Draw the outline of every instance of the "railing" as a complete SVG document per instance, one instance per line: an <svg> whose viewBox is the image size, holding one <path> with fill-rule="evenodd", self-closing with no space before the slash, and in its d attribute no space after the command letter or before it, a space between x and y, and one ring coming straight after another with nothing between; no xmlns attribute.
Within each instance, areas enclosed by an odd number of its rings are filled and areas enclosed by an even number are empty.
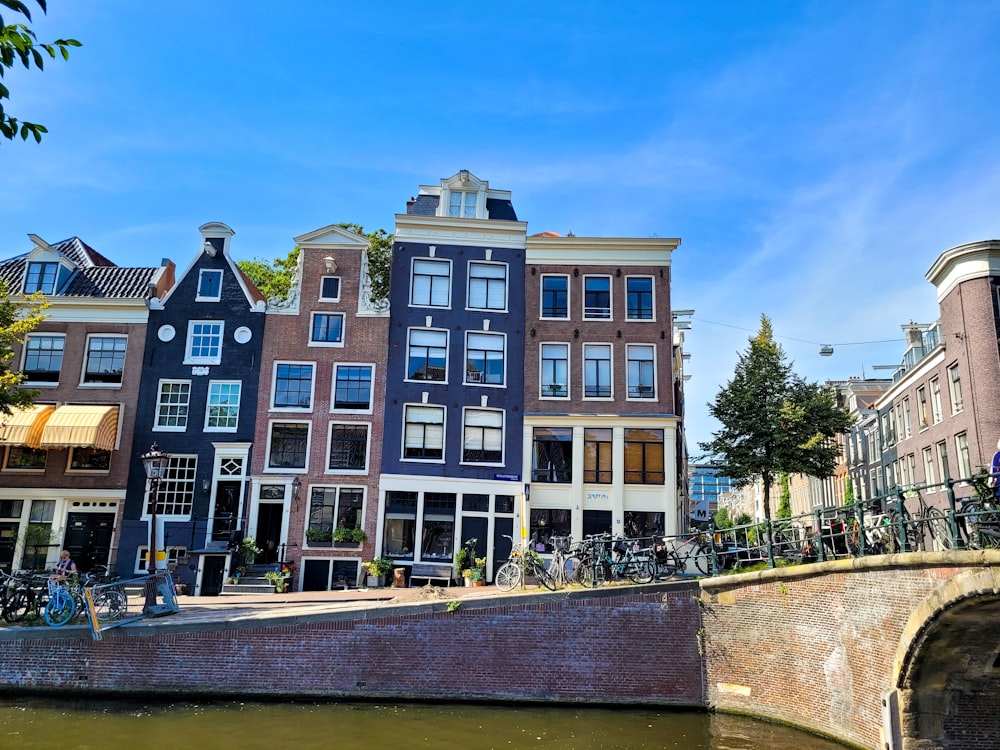
<svg viewBox="0 0 1000 750"><path fill-rule="evenodd" d="M165 571L148 576L85 587L83 594L87 603L87 615L93 638L100 641L104 632L143 619L177 613L179 609L176 593L171 575Z"/></svg>

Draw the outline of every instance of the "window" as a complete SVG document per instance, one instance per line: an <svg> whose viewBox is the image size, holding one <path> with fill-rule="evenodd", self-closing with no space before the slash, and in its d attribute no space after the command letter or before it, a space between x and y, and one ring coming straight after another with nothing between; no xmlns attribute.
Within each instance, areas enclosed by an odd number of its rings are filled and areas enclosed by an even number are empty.
<svg viewBox="0 0 1000 750"><path fill-rule="evenodd" d="M907 457L907 479L910 486L917 484L916 473L916 466L915 455L911 453Z"/></svg>
<svg viewBox="0 0 1000 750"><path fill-rule="evenodd" d="M664 430L634 429L626 428L624 433L625 447L625 484L651 484L662 485L665 481L664 450Z"/></svg>
<svg viewBox="0 0 1000 750"><path fill-rule="evenodd" d="M196 301L219 301L221 298L221 286L223 274L222 270L201 270L199 276L199 281Z"/></svg>
<svg viewBox="0 0 1000 750"><path fill-rule="evenodd" d="M904 432L905 438L910 438L912 434L912 426L909 397L904 397L902 400L902 411Z"/></svg>
<svg viewBox="0 0 1000 750"><path fill-rule="evenodd" d="M158 484L156 496L158 516L190 516L194 497L197 463L197 456L175 455L170 456L165 476ZM149 481L147 480L144 506L146 516L151 515L151 495Z"/></svg>
<svg viewBox="0 0 1000 750"><path fill-rule="evenodd" d="M320 300L325 301L339 301L340 295L340 277L326 276L321 278Z"/></svg>
<svg viewBox="0 0 1000 750"><path fill-rule="evenodd" d="M421 560L451 561L453 557L455 516L457 498L455 494L449 493L427 492L424 496L424 511L421 548Z"/></svg>
<svg viewBox="0 0 1000 750"><path fill-rule="evenodd" d="M568 397L568 368L569 344L550 343L541 345L541 368L540 381L542 397Z"/></svg>
<svg viewBox="0 0 1000 750"><path fill-rule="evenodd" d="M660 512L624 511L624 523L625 535L630 538L649 539L655 536L661 536L664 532L664 514Z"/></svg>
<svg viewBox="0 0 1000 750"><path fill-rule="evenodd" d="M584 345L584 396L588 398L608 398L612 396L611 375L611 345Z"/></svg>
<svg viewBox="0 0 1000 750"><path fill-rule="evenodd" d="M87 342L87 349L83 382L90 384L121 384L127 344L127 336L89 336Z"/></svg>
<svg viewBox="0 0 1000 750"><path fill-rule="evenodd" d="M552 537L570 536L572 532L572 515L569 509L538 509L532 508L530 512L529 535L533 549L550 553L554 550L551 541ZM537 549L538 544L542 544L542 550Z"/></svg>
<svg viewBox="0 0 1000 750"><path fill-rule="evenodd" d="M240 381L210 381L208 391L205 427L205 431L237 431L240 407L241 385Z"/></svg>
<svg viewBox="0 0 1000 750"><path fill-rule="evenodd" d="M654 316L653 309L653 277L628 277L626 281L627 311L627 319L632 320L653 320Z"/></svg>
<svg viewBox="0 0 1000 750"><path fill-rule="evenodd" d="M613 430L609 428L587 428L584 432L584 483L612 484L612 442Z"/></svg>
<svg viewBox="0 0 1000 750"><path fill-rule="evenodd" d="M476 218L477 192L451 190L449 201L449 217L462 218Z"/></svg>
<svg viewBox="0 0 1000 750"><path fill-rule="evenodd" d="M463 462L471 463L489 463L498 464L503 462L503 429L504 415L503 411L497 410L476 409L468 408L464 413Z"/></svg>
<svg viewBox="0 0 1000 750"><path fill-rule="evenodd" d="M70 448L69 463L68 471L93 471L106 472L110 470L111 451L93 448L77 447Z"/></svg>
<svg viewBox="0 0 1000 750"><path fill-rule="evenodd" d="M926 388L922 386L917 389L918 418L921 428L927 427L928 423L928 416Z"/></svg>
<svg viewBox="0 0 1000 750"><path fill-rule="evenodd" d="M542 275L542 301L541 318L555 318L564 319L568 318L568 276L562 275Z"/></svg>
<svg viewBox="0 0 1000 750"><path fill-rule="evenodd" d="M469 288L468 307L472 309L493 310L505 310L507 306L507 267L503 264L478 262L469 262Z"/></svg>
<svg viewBox="0 0 1000 750"><path fill-rule="evenodd" d="M6 453L6 458L4 466L4 470L18 470L22 471L31 470L44 470L46 465L47 451L19 445L17 446L8 446Z"/></svg>
<svg viewBox="0 0 1000 750"><path fill-rule="evenodd" d="M411 305L419 306L446 307L450 306L450 265L447 261L424 259L414 259L413 264L411 295Z"/></svg>
<svg viewBox="0 0 1000 750"><path fill-rule="evenodd" d="M24 287L25 294L30 294L38 292L49 295L55 293L55 286L58 273L59 264L55 262L33 262L28 264Z"/></svg>
<svg viewBox="0 0 1000 750"><path fill-rule="evenodd" d="M939 473L942 482L950 478L950 471L948 462L947 445L945 441L941 441L936 445Z"/></svg>
<svg viewBox="0 0 1000 750"><path fill-rule="evenodd" d="M955 436L956 452L959 463L959 470L960 478L969 478L973 474L967 438L967 434L963 432Z"/></svg>
<svg viewBox="0 0 1000 750"><path fill-rule="evenodd" d="M407 379L440 382L446 382L447 366L447 355L448 333L444 331L421 329L411 329L409 333Z"/></svg>
<svg viewBox="0 0 1000 750"><path fill-rule="evenodd" d="M276 363L272 402L272 409L298 409L302 410L311 408L312 401L313 369L313 364L285 363Z"/></svg>
<svg viewBox="0 0 1000 750"><path fill-rule="evenodd" d="M465 384L474 384L503 385L505 381L504 352L505 339L503 335L482 333L468 333L467 338L467 346Z"/></svg>
<svg viewBox="0 0 1000 750"><path fill-rule="evenodd" d="M275 422L270 427L269 446L267 468L285 470L292 469L305 469L307 465L307 455L309 432L309 425L305 423L287 423Z"/></svg>
<svg viewBox="0 0 1000 750"><path fill-rule="evenodd" d="M406 405L404 412L404 442L403 459L422 459L441 460L444 456L444 408L424 405Z"/></svg>
<svg viewBox="0 0 1000 750"><path fill-rule="evenodd" d="M156 419L153 431L184 431L187 426L191 381L160 380L159 384Z"/></svg>
<svg viewBox="0 0 1000 750"><path fill-rule="evenodd" d="M331 471L364 471L367 467L368 441L368 425L362 424L330 424L330 439L327 469Z"/></svg>
<svg viewBox="0 0 1000 750"><path fill-rule="evenodd" d="M56 500L32 500L29 515L29 525L34 526L41 526L39 538L50 542ZM49 547L48 543L42 544L26 544L20 567L27 569L36 569L40 570L46 568L46 559Z"/></svg>
<svg viewBox="0 0 1000 750"><path fill-rule="evenodd" d="M550 483L570 483L572 479L572 428L533 428L532 481Z"/></svg>
<svg viewBox="0 0 1000 750"><path fill-rule="evenodd" d="M344 340L344 327L345 315L338 313L312 313L311 322L311 332L310 343L319 344L337 344L342 345Z"/></svg>
<svg viewBox="0 0 1000 750"><path fill-rule="evenodd" d="M363 505L363 488L314 487L311 492L306 539L315 541L332 539L334 529L340 527L351 529L361 529L361 513Z"/></svg>
<svg viewBox="0 0 1000 750"><path fill-rule="evenodd" d="M934 424L941 422L943 418L940 384L939 379L935 377L930 382L932 420Z"/></svg>
<svg viewBox="0 0 1000 750"><path fill-rule="evenodd" d="M927 492L932 492L936 491L936 483L934 463L931 447L923 448L924 478L924 482L927 487Z"/></svg>
<svg viewBox="0 0 1000 750"><path fill-rule="evenodd" d="M955 414L963 410L963 403L960 374L958 364L954 364L947 369L948 377L949 391L951 403L951 413Z"/></svg>
<svg viewBox="0 0 1000 750"><path fill-rule="evenodd" d="M655 399L655 351L653 345L628 345L627 350L628 378L628 399Z"/></svg>
<svg viewBox="0 0 1000 750"><path fill-rule="evenodd" d="M611 319L611 278L606 276L589 276L584 278L584 319Z"/></svg>
<svg viewBox="0 0 1000 750"><path fill-rule="evenodd" d="M28 336L25 346L23 373L28 383L58 383L63 357L65 339L64 335L51 335L33 334Z"/></svg>
<svg viewBox="0 0 1000 750"><path fill-rule="evenodd" d="M406 491L387 491L385 501L386 508L384 524L384 555L390 558L412 560L415 540L417 493Z"/></svg>
<svg viewBox="0 0 1000 750"><path fill-rule="evenodd" d="M367 411L371 409L372 395L373 367L369 365L335 365L334 401L332 406L337 410Z"/></svg>
<svg viewBox="0 0 1000 750"><path fill-rule="evenodd" d="M188 336L185 364L219 364L221 360L222 339L224 330L224 323L220 321L189 321Z"/></svg>

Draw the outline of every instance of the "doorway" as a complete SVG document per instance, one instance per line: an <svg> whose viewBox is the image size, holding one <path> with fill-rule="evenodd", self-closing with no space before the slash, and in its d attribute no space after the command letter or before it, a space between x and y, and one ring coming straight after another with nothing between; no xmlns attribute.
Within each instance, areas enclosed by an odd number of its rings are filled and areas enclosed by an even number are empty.
<svg viewBox="0 0 1000 750"><path fill-rule="evenodd" d="M114 513L83 513L78 512L67 514L67 527L63 547L68 550L78 569L85 572L90 570L96 565L109 565L115 517Z"/></svg>
<svg viewBox="0 0 1000 750"><path fill-rule="evenodd" d="M6 572L11 573L12 569L19 527L19 521L5 521L0 523L0 568Z"/></svg>
<svg viewBox="0 0 1000 750"><path fill-rule="evenodd" d="M217 596L221 593L224 581L225 567L227 556L221 555L205 555L203 558L203 564L202 579L200 593L203 596Z"/></svg>
<svg viewBox="0 0 1000 750"><path fill-rule="evenodd" d="M257 545L262 551L257 557L257 562L267 563L267 564L283 562L283 550L280 546L283 511L284 507L282 503L261 503L258 507L257 530L255 540Z"/></svg>
<svg viewBox="0 0 1000 750"><path fill-rule="evenodd" d="M214 512L212 520L212 540L229 542L232 532L237 531L237 525L242 481L221 481L217 483Z"/></svg>

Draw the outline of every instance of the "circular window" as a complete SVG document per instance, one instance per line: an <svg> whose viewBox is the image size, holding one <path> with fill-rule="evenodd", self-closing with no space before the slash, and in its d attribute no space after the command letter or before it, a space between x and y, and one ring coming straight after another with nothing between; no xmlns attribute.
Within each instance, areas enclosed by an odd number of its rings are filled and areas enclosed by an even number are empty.
<svg viewBox="0 0 1000 750"><path fill-rule="evenodd" d="M166 342L172 341L176 334L174 327L168 324L166 325L162 325L158 330L158 337L161 341Z"/></svg>
<svg viewBox="0 0 1000 750"><path fill-rule="evenodd" d="M243 326L238 328L234 332L234 338L237 343L244 344L250 341L252 337L252 331L247 327Z"/></svg>

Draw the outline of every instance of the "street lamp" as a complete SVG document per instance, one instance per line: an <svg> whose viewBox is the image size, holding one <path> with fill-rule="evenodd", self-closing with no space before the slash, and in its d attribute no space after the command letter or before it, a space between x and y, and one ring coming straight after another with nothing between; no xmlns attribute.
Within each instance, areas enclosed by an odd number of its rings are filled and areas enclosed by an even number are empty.
<svg viewBox="0 0 1000 750"><path fill-rule="evenodd" d="M158 489L160 481L165 477L171 456L159 450L158 444L154 442L149 451L141 456L145 474L150 484L150 497L151 521L149 555L147 568L149 575L157 573L157 517Z"/></svg>

